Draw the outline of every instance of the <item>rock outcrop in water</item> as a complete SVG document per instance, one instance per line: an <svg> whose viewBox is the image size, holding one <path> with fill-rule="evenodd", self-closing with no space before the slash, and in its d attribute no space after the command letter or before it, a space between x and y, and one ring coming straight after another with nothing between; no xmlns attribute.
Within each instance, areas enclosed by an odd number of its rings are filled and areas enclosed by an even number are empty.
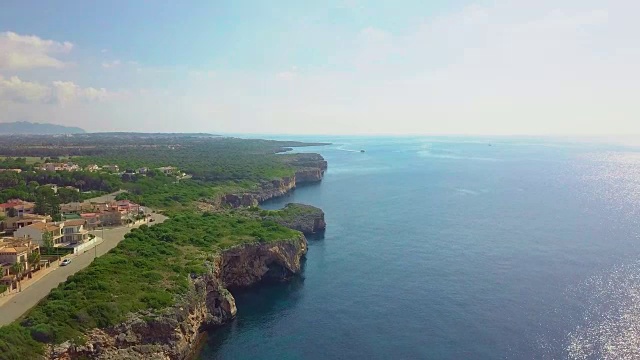
<svg viewBox="0 0 640 360"><path fill-rule="evenodd" d="M145 312L131 314L125 322L107 329L94 329L86 334L86 342L81 345L75 345L69 342L52 347L48 350L47 358L56 360L89 358L94 359L160 359L174 360L191 358L197 350L204 330L220 325L234 318L236 313L235 300L227 288L239 288L253 285L261 281L282 281L301 271L301 259L307 251L307 241L302 235L298 238L267 243L246 244L226 250L207 263L208 271L203 275L191 277L189 290L175 305L159 313Z"/></svg>

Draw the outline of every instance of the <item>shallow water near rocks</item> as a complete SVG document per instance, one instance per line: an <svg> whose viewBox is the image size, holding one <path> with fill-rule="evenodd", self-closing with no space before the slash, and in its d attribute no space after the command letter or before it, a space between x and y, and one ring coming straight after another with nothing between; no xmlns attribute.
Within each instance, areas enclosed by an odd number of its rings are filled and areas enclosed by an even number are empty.
<svg viewBox="0 0 640 360"><path fill-rule="evenodd" d="M311 240L302 276L289 283L259 286L236 294L238 318L225 327L212 331L201 353L201 359L418 359L546 359L633 358L640 327L630 325L640 323L640 238L640 152L634 148L554 141L547 139L473 138L301 138L335 143L331 146L300 149L323 154L330 164L322 184L301 187L288 196L263 204L264 208L277 209L292 201L319 206L325 211L328 227L323 237Z"/></svg>

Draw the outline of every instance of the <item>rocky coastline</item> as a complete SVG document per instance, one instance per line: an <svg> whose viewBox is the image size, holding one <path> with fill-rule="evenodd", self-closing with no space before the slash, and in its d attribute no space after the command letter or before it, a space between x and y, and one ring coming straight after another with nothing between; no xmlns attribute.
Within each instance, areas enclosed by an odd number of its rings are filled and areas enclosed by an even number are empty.
<svg viewBox="0 0 640 360"><path fill-rule="evenodd" d="M85 334L85 340L80 344L68 341L48 348L45 357L53 360L80 359L85 358L110 360L123 359L150 359L175 360L190 359L194 356L205 330L219 326L233 319L237 311L234 298L229 290L251 286L263 281L285 281L301 271L301 261L307 251L307 241L304 235L323 231L326 226L322 210L308 205L290 204L283 211L293 212L295 216L277 218L272 214L256 214L266 220L271 220L301 232L300 237L273 242L247 244L226 249L206 262L207 271L204 275L191 275L189 290L178 299L176 304L158 313L147 311L130 314L125 322L106 329L93 329ZM319 154L305 154L293 158L289 163L296 167L296 175L261 184L260 190L249 193L224 195L219 201L221 205L232 208L254 207L266 200L283 195L295 189L296 185L321 181L327 166L326 162Z"/></svg>
<svg viewBox="0 0 640 360"><path fill-rule="evenodd" d="M227 194L222 196L219 200L215 201L216 205L228 206L233 208L258 206L261 203L270 199L282 196L293 190L299 185L320 182L323 178L328 166L326 161L320 154L294 154L287 158L285 162L294 167L295 171L294 175L275 180L262 182L257 190L251 192Z"/></svg>

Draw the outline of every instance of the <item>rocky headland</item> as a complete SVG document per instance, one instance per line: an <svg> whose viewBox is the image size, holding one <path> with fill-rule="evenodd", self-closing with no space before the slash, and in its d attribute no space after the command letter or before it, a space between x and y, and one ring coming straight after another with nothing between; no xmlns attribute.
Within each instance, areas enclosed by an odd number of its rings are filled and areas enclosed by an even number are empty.
<svg viewBox="0 0 640 360"><path fill-rule="evenodd" d="M262 281L283 281L300 272L302 258L307 251L307 242L302 233L299 237L265 244L260 243L243 245L228 249L206 264L208 269L204 275L191 277L188 291L179 298L175 305L158 313L145 311L129 315L126 321L116 326L104 329L93 329L85 335L86 339L80 344L75 344L70 341L49 348L46 357L55 360L88 358L109 360L122 359L189 359L193 357L205 330L224 324L234 318L236 313L235 299L229 290L250 286Z"/></svg>
<svg viewBox="0 0 640 360"><path fill-rule="evenodd" d="M281 225L301 232L306 235L316 234L325 230L326 226L324 216L324 212L319 208L310 205L290 203L286 205L283 209L274 211L261 211L262 220L273 221Z"/></svg>
<svg viewBox="0 0 640 360"><path fill-rule="evenodd" d="M295 168L295 172L293 176L285 177L270 181L263 181L255 191L240 193L224 194L222 198L214 201L214 206L228 206L233 208L244 207L254 207L267 200L284 195L295 189L296 186L304 184L320 182L323 178L328 164L320 154L292 154L282 156L287 156L285 162Z"/></svg>
<svg viewBox="0 0 640 360"><path fill-rule="evenodd" d="M72 359L152 359L173 360L192 359L197 352L205 331L232 320L236 314L235 300L230 290L251 286L263 281L284 281L299 273L301 269L301 261L307 251L307 241L304 235L324 231L326 225L322 210L309 205L289 204L283 210L271 211L261 210L256 206L266 200L287 194L301 184L321 181L327 168L327 162L318 154L288 155L287 163L295 167L295 175L261 183L258 190L240 194L227 194L208 204L219 211L241 212L251 217L274 222L300 232L299 237L272 242L244 244L223 250L205 263L207 270L203 275L192 274L189 280L189 289L170 307L158 312L142 311L127 315L127 320L115 326L100 329L95 328L85 333L82 341L70 341L48 347L44 358L55 360Z"/></svg>

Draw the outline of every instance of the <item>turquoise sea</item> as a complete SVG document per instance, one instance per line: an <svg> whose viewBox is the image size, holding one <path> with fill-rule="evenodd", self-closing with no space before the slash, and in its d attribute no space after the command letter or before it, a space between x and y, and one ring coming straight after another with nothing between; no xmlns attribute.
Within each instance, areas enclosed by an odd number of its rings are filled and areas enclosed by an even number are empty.
<svg viewBox="0 0 640 360"><path fill-rule="evenodd" d="M319 206L325 211L328 227L324 235L311 240L302 276L287 284L263 285L235 294L239 311L236 321L209 334L201 359L559 359L640 358L640 148L549 139L440 137L382 138L320 137L296 139L333 142L331 146L297 149L322 154L330 164L322 184L300 187L289 196L262 205L272 210L292 201Z"/></svg>

